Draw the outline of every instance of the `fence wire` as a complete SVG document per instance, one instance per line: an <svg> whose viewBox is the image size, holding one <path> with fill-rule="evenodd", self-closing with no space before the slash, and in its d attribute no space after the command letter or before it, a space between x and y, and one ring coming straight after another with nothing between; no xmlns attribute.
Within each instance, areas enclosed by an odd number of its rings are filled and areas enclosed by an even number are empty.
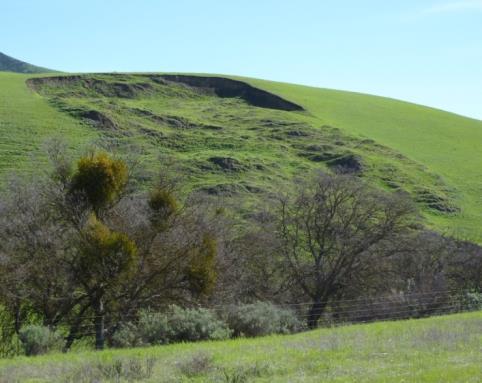
<svg viewBox="0 0 482 383"><path fill-rule="evenodd" d="M446 290L407 294L401 294L383 298L367 298L345 299L317 302L324 308L318 312L311 310L314 302L302 302L273 304L277 307L292 311L301 322L306 322L315 315L319 314L318 327L343 325L353 323L368 323L378 321L387 321L418 318L481 310L480 306L473 306L464 299L470 291ZM74 333L77 338L95 336L95 319L104 318L104 324L106 331L122 324L127 323L138 324L139 315L131 314L129 315L103 316L87 315L68 320L61 321L58 326L70 329L77 325L77 329ZM211 311L221 318L228 316L230 312L238 308L239 304L210 305L204 308ZM0 328L0 334L15 331L15 326L3 324Z"/></svg>

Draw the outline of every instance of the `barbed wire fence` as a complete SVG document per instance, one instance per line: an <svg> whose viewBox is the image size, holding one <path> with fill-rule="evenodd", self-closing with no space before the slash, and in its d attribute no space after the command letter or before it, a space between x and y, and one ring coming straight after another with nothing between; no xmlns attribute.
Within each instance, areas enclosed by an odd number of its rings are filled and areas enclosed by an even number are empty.
<svg viewBox="0 0 482 383"><path fill-rule="evenodd" d="M341 299L332 301L320 302L324 310L315 314L320 314L317 327L328 327L359 323L367 323L381 321L389 321L421 318L482 310L482 299L480 295L471 291L451 290L425 292L406 294L394 294L390 296L369 298ZM79 338L96 336L94 320L100 317L93 315L84 315L74 319L60 322L66 328L76 325L77 329L75 335ZM276 307L292 311L301 323L306 323L313 314L313 302L286 303L274 304ZM134 324L138 323L139 316L135 314L128 315L104 316L106 329L129 322ZM226 315L241 304L222 304L203 307L220 317ZM1 333L7 333L15 330L14 326L1 324ZM308 328L302 326L301 331Z"/></svg>

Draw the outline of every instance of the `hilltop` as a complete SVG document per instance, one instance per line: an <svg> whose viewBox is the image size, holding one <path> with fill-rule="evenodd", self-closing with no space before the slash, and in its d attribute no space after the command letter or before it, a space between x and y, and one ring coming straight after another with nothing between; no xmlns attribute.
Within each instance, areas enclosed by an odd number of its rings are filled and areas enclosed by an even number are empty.
<svg viewBox="0 0 482 383"><path fill-rule="evenodd" d="M44 73L55 72L52 70L36 66L16 59L0 52L0 71L5 71L19 73L28 73L32 74L39 73Z"/></svg>
<svg viewBox="0 0 482 383"><path fill-rule="evenodd" d="M345 172L358 175L387 190L406 190L416 200L425 216L427 225L441 231L479 241L482 224L482 152L478 149L482 139L482 122L439 110L382 97L239 77L214 75L151 74L92 74L52 76L0 73L0 133L4 139L0 146L0 173L5 174L13 170L29 171L45 163L45 159L38 155L46 138L57 136L66 139L73 150L78 150L95 141L108 142L119 151L138 153L148 169L155 169L161 160L174 160L190 188L236 202L241 214L249 214L251 205L277 190L295 176L305 176L316 170Z"/></svg>

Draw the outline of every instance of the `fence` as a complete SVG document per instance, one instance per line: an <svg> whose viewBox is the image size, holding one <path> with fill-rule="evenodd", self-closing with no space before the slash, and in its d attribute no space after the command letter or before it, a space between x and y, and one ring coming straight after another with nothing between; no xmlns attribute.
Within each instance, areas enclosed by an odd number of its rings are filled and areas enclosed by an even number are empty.
<svg viewBox="0 0 482 383"><path fill-rule="evenodd" d="M394 294L389 296L369 298L343 299L325 302L319 302L323 306L318 323L318 327L329 326L335 326L352 323L365 323L377 321L385 321L427 317L432 316L482 310L482 295L466 291L445 290L422 293L402 294ZM293 311L301 322L307 322L311 315L310 311L314 302L300 302L298 303L280 303L275 306ZM91 315L76 317L74 321L81 320L76 333L79 337L95 335L94 326L94 320L98 317ZM118 315L112 317L105 315L105 328L108 329L126 322L136 322L137 315ZM237 305L229 304L227 305L214 305L203 307L221 316ZM2 326L0 330L0 340L2 332L14 331L13 326ZM63 321L62 326L72 326L77 322L71 321Z"/></svg>

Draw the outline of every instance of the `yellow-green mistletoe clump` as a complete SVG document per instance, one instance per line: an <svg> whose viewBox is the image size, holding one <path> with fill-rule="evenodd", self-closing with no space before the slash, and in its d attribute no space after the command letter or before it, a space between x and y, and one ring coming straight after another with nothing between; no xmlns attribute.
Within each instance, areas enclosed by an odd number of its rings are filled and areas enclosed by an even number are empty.
<svg viewBox="0 0 482 383"><path fill-rule="evenodd" d="M73 191L79 191L83 192L94 209L98 210L115 200L123 190L128 180L128 168L124 161L111 158L107 153L97 153L81 158L77 165L77 170L73 177L72 188Z"/></svg>

